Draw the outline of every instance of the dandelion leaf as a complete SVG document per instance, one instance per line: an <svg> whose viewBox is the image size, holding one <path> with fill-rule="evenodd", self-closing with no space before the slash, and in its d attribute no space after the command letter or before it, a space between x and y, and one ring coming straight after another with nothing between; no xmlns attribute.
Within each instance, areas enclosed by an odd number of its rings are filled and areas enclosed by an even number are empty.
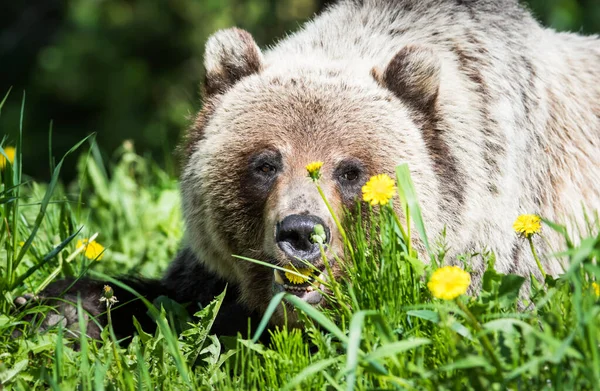
<svg viewBox="0 0 600 391"><path fill-rule="evenodd" d="M162 307L168 316L169 323L173 326L178 333L188 329L191 319L185 307L173 300L165 296L158 296L152 303L159 309ZM151 317L150 313L147 314Z"/></svg>

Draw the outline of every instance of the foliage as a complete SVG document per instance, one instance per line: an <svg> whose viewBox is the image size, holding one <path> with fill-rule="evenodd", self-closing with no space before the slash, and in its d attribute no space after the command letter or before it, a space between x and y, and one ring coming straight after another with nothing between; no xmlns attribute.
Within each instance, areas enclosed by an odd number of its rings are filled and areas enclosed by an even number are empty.
<svg viewBox="0 0 600 391"><path fill-rule="evenodd" d="M281 37L315 12L318 2L311 0L229 0L177 1L145 0L125 1L115 0L99 1L73 0L64 2L50 0L37 5L31 3L7 2L0 13L0 61L3 65L3 76L0 91L5 91L12 85L16 91L26 90L30 93L29 104L37 114L28 120L31 137L45 139L49 122L53 119L60 131L53 135L54 146L61 153L86 135L95 131L99 145L110 154L126 139L132 139L141 150L148 152L172 173L174 163L171 155L180 133L188 124L190 115L200 108L199 89L203 74L202 58L205 42L210 34L220 29L235 26L248 29L262 46L270 44L275 37ZM49 176L44 165L48 158L44 143L28 143L23 147L29 172L38 178ZM19 113L20 101L8 100L0 126L15 140L18 130L13 125ZM63 177L73 178L76 173L71 165L63 170Z"/></svg>
<svg viewBox="0 0 600 391"><path fill-rule="evenodd" d="M256 343L258 335L219 339L208 333L224 295L196 314L196 322L184 324L147 302L149 310L159 325L153 336L140 329L130 344L118 343L109 324L102 332L101 342L88 339L82 331L55 327L45 331L23 328L27 315L40 317L49 312L46 306L34 306L18 313L12 306L13 299L24 291L35 292L59 275L79 275L89 269L96 271L144 270L147 263L166 265L181 235L172 180L149 160L141 158L126 145L117 162L104 172L94 147L85 153L86 139L70 150L81 153L77 183L66 192L56 179L61 168L74 158L67 156L56 164L52 181L44 185L29 181L22 174L21 137L17 140L15 161L1 172L0 205L0 383L6 390L67 389L209 389L220 390L339 389L354 390L428 389L432 390L479 389L597 389L600 384L600 304L592 283L600 279L600 241L598 221L591 223L587 236L574 241L560 225L545 221L544 229L555 229L565 236L569 266L563 276L539 281L496 272L493 253L484 253L487 264L480 293L445 301L433 298L426 284L433 272L447 263L444 239L429 242L407 167L398 167L396 182L401 205L409 225L397 216L389 204L373 207L346 220L347 261L332 258L327 262L340 262L346 274L342 280L328 282L328 305L322 308L313 307L293 296L276 295L268 313L283 305L298 312L304 329L257 330L271 333L270 344ZM76 251L76 241L98 231L97 241L109 248L101 261L92 261ZM424 242L431 258L426 263L418 257L414 244ZM527 298L519 298L518 291L523 285L531 292ZM170 249L161 252L150 242L156 241ZM176 308L177 304L163 302L163 308ZM22 328L26 332L21 336L12 333Z"/></svg>
<svg viewBox="0 0 600 391"><path fill-rule="evenodd" d="M85 139L72 148L57 164L50 163L52 178L48 184L37 183L22 174L21 136L16 145L17 157L11 165L0 172L3 187L0 193L0 204L3 223L0 229L0 236L3 250L0 254L0 271L3 277L0 287L11 290L16 287L38 293L47 283L47 276L54 278L58 275L77 275L92 267L99 271L115 273L140 273L148 277L159 276L176 252L181 240L183 225L181 219L179 197L175 179L170 177L153 162L142 158L133 151L131 143L126 143L118 154L118 164L105 168L92 137ZM102 262L84 257L86 251L73 262L69 255L77 250L79 241L87 239L98 233L98 241L105 249L101 257L108 256L111 262ZM57 180L65 164L75 165L69 155L86 145L86 140L92 141L89 152L82 154L78 164L78 179L67 190ZM7 303L0 302L0 308L7 309Z"/></svg>

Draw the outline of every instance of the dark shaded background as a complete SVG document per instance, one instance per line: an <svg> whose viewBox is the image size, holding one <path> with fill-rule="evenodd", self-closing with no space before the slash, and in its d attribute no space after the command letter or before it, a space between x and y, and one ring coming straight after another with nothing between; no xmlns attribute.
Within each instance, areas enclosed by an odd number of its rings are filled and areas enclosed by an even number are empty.
<svg viewBox="0 0 600 391"><path fill-rule="evenodd" d="M23 159L26 172L39 179L49 178L48 149L49 123L53 120L53 156L59 156L89 133L96 132L99 145L107 158L126 139L133 140L138 151L151 156L174 174L173 150L189 118L200 106L199 86L202 79L202 57L204 43L209 35L219 29L236 25L250 31L260 46L270 45L323 8L330 1L302 0L29 0L25 1L1 1L0 10L0 100L11 86L12 91L0 117L0 139L7 134L10 142L16 140L22 96L26 90ZM578 31L587 34L600 32L600 0L526 0L527 4L542 23L560 30ZM74 173L74 166L63 170L64 179L68 180Z"/></svg>

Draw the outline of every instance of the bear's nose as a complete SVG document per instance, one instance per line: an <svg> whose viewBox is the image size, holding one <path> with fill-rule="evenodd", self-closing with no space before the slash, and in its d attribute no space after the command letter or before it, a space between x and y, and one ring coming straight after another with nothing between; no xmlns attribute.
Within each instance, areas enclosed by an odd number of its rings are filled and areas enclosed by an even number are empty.
<svg viewBox="0 0 600 391"><path fill-rule="evenodd" d="M330 239L330 235L329 230L321 218L313 215L295 215L286 216L277 226L276 233L276 240L281 250L290 258L305 260L312 263L320 257L320 252L319 245L313 242L311 238L316 225L322 225L325 231L325 240L324 245L328 243Z"/></svg>

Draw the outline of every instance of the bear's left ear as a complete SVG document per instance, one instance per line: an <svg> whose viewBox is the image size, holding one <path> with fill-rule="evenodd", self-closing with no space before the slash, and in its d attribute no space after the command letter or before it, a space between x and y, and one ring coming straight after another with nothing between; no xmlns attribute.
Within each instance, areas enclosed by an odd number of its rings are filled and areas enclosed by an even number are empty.
<svg viewBox="0 0 600 391"><path fill-rule="evenodd" d="M206 95L210 96L223 93L242 78L257 73L262 69L263 61L263 57L261 52L250 33L244 30L236 28L227 29L219 31L209 37L205 47L204 61L205 71L205 91Z"/></svg>
<svg viewBox="0 0 600 391"><path fill-rule="evenodd" d="M377 81L384 87L390 90L398 97L416 109L422 111L430 111L434 109L435 104L438 94L440 83L440 71L441 65L439 59L432 50L424 46L408 45L400 50L391 60L382 72L374 68L371 73Z"/></svg>

